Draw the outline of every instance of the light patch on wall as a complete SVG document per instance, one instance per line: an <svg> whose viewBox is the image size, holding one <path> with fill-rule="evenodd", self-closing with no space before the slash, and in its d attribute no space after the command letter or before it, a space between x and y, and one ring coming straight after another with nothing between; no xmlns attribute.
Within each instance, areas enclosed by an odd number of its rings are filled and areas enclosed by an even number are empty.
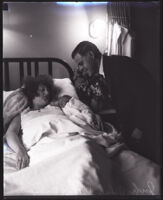
<svg viewBox="0 0 163 200"><path fill-rule="evenodd" d="M3 25L8 25L10 22L9 13L10 12L6 11L4 12L3 13Z"/></svg>
<svg viewBox="0 0 163 200"><path fill-rule="evenodd" d="M89 32L89 24L96 19L100 19L105 21L106 5L96 5L93 3L102 3L100 2L75 2L78 3L84 3L83 6L63 6L59 5L55 2L52 3L13 3L9 4L10 9L11 7L11 12L5 13L3 24L4 35L3 42L3 54L8 57L8 56L13 57L11 56L18 57L23 56L27 57L54 56L63 58L73 64L71 57L71 52L78 43L83 40L89 40L96 44L103 53L105 46L105 40L106 40L104 35L98 38L94 38L90 37ZM41 20L40 20L43 15L45 17ZM70 2L63 2L66 3L72 3ZM90 6L86 5L90 4Z"/></svg>
<svg viewBox="0 0 163 200"><path fill-rule="evenodd" d="M96 20L91 23L90 24L89 29L89 33L92 38L97 38L104 35L106 32L106 26L107 28L105 21L98 19Z"/></svg>
<svg viewBox="0 0 163 200"><path fill-rule="evenodd" d="M10 42L12 38L11 35L12 35L10 30L8 30L5 28L3 28L3 47L5 45L6 47L8 43L9 45L9 40ZM14 38L13 39L14 41Z"/></svg>
<svg viewBox="0 0 163 200"><path fill-rule="evenodd" d="M13 55L17 55L17 57L24 57L28 56L26 52L29 52L29 50L32 56L34 50L35 53L35 50L33 45L32 47L33 41L30 37L30 34L13 29L12 28L4 27L3 30L3 54L5 57L8 53L10 56L11 57L16 57ZM31 43L30 41L31 39ZM5 45L5 49L4 47Z"/></svg>

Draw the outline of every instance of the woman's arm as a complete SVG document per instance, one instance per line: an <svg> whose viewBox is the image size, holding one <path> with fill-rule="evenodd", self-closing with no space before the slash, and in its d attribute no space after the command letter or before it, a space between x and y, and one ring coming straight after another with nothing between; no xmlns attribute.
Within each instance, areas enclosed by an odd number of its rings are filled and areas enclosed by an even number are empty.
<svg viewBox="0 0 163 200"><path fill-rule="evenodd" d="M27 108L28 103L27 99L21 92L20 94L20 89L19 89L15 91L8 96L5 101L3 105L3 114L4 134L5 134L10 123L14 117L23 111L26 106Z"/></svg>
<svg viewBox="0 0 163 200"><path fill-rule="evenodd" d="M6 140L9 146L17 155L17 168L20 169L26 167L29 163L29 157L25 148L21 142L19 136L18 138L18 134L20 130L21 122L20 115L17 115L11 122L9 126L5 136L6 138Z"/></svg>

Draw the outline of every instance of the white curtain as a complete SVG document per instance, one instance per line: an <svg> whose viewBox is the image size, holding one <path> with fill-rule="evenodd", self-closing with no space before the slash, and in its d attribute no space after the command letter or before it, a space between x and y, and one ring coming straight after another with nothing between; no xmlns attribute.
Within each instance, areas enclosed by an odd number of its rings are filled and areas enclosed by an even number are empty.
<svg viewBox="0 0 163 200"><path fill-rule="evenodd" d="M128 11L127 9L129 9L126 5L126 4L120 2L114 3L113 2L108 4L108 22L109 20L108 26L107 45L107 55L121 55L131 57L132 55L132 39L133 39L129 31L130 26L129 19L129 15L127 15Z"/></svg>

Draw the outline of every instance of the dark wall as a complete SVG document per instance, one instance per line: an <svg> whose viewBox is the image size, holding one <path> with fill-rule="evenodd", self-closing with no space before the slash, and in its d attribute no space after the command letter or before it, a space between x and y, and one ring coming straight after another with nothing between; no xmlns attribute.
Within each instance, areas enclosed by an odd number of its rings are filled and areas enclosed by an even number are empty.
<svg viewBox="0 0 163 200"><path fill-rule="evenodd" d="M155 134L157 139L156 140L157 142L158 152L160 152L160 148L161 122L161 87L160 82L161 84L160 62L160 9L159 2L146 2L142 3L132 3L132 22L133 30L135 34L134 47L134 58L140 63L149 71L156 83L156 106L155 119L156 128L156 132ZM160 160L160 153L158 153L157 156L157 160ZM151 96L155 94L151 94Z"/></svg>
<svg viewBox="0 0 163 200"><path fill-rule="evenodd" d="M131 3L132 13L132 27L135 34L134 35L135 38L134 43L134 58L139 61L142 65L144 65L152 75L155 80L156 80L158 84L160 81L160 10L159 3L157 2L148 2L140 3L136 2L138 3Z"/></svg>

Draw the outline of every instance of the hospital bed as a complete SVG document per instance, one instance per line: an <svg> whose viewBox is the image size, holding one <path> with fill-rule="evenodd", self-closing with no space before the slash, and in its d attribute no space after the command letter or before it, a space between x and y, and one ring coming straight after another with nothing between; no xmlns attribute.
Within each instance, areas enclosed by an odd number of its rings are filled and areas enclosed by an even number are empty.
<svg viewBox="0 0 163 200"><path fill-rule="evenodd" d="M146 158L126 148L122 150L113 157L109 157L104 148L93 140L82 136L79 132L88 131L82 129L66 118L62 115L60 110L48 106L40 112L35 113L35 119L31 114L31 121L23 122L27 124L25 132L28 133L27 140L23 142L28 145L28 153L30 157L30 162L29 166L17 171L15 162L16 155L5 142L3 146L3 156L4 180L3 184L4 192L4 196L28 196L39 195L37 196L48 195L52 196L59 195L160 195L160 166ZM60 96L67 94L78 98L77 94L73 85L73 72L68 63L58 58L3 58L3 100L17 88L21 86L23 78L28 75L35 76L42 73L46 73L52 76L56 86L60 88ZM55 126L55 131L50 129L49 122L46 118L49 114L55 112L55 119L53 123ZM13 73L18 77L17 85L14 89L13 82L14 80ZM62 67L62 71L57 78L55 74L56 70L56 65L60 70ZM42 134L46 132L50 134ZM62 78L62 73L65 74ZM73 132L75 134L69 134Z"/></svg>

